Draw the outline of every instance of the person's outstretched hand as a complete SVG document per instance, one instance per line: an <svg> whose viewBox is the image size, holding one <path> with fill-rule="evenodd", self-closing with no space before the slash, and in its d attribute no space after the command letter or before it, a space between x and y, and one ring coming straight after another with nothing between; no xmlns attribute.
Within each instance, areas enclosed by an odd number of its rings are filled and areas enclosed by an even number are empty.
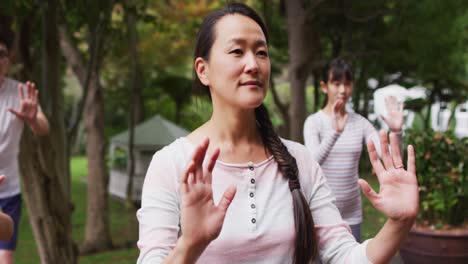
<svg viewBox="0 0 468 264"><path fill-rule="evenodd" d="M189 247L198 248L202 250L213 240L218 237L222 227L227 210L235 195L236 191L236 186L230 186L225 192L218 205L214 205L212 187L212 172L220 152L217 148L209 158L206 167L202 165L210 142L207 138L202 144L197 147L182 179L180 188L182 197L181 212L181 221L182 237Z"/></svg>
<svg viewBox="0 0 468 264"><path fill-rule="evenodd" d="M332 122L333 128L337 131L335 132L341 133L344 129L348 116L348 114L342 115L341 111L344 106L345 102L345 101L341 99L337 99L339 100L336 100L333 106L332 117Z"/></svg>
<svg viewBox="0 0 468 264"><path fill-rule="evenodd" d="M17 116L21 120L31 125L36 121L38 110L38 91L35 87L34 83L28 81L26 84L27 90L26 96L23 91L22 84L18 84L18 90L20 97L20 108L18 109L8 108L8 111Z"/></svg>
<svg viewBox="0 0 468 264"><path fill-rule="evenodd" d="M379 193L375 192L369 184L364 179L359 179L359 183L365 196L368 198L375 208L391 219L397 221L414 221L418 212L418 207L419 195L416 174L415 155L413 146L409 145L407 150L408 152L407 169L405 170L399 148L397 139L394 133L390 133L390 144L393 152L390 155L386 131L380 131L380 143L382 150L382 164L380 160L374 144L371 139L367 143L367 145L371 163L376 173L380 186Z"/></svg>
<svg viewBox="0 0 468 264"><path fill-rule="evenodd" d="M387 111L387 112L386 116L380 115L383 120L387 125L392 132L400 132L402 129L404 118L404 113L403 111L404 105L403 103L399 104L397 98L393 96L387 96L385 99L385 103Z"/></svg>

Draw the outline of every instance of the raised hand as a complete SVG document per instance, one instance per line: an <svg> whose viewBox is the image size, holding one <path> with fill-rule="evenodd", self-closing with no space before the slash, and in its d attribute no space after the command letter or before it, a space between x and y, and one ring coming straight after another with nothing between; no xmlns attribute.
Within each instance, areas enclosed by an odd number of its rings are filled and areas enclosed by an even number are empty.
<svg viewBox="0 0 468 264"><path fill-rule="evenodd" d="M209 140L207 139L195 149L193 156L181 180L180 188L182 197L181 212L181 220L182 238L189 247L200 248L204 248L219 235L222 227L227 210L235 195L236 191L236 186L230 186L225 192L217 206L214 204L212 188L212 172L220 152L217 148L210 156L206 167L202 167L209 144Z"/></svg>
<svg viewBox="0 0 468 264"><path fill-rule="evenodd" d="M341 133L344 129L348 116L348 114L346 114L342 115L342 108L344 107L345 101L341 99L339 99L334 102L332 114L332 125L336 132Z"/></svg>
<svg viewBox="0 0 468 264"><path fill-rule="evenodd" d="M26 84L27 88L27 93L25 96L23 89L23 85L21 84L18 85L18 88L20 96L20 108L16 110L12 108L8 108L7 110L14 114L21 120L31 125L35 123L37 117L38 109L38 91L35 87L34 83L28 81Z"/></svg>
<svg viewBox="0 0 468 264"><path fill-rule="evenodd" d="M392 150L390 154L386 132L380 130L380 143L382 150L382 164L380 160L374 144L371 139L367 143L367 145L371 163L376 173L380 186L379 193L375 192L369 184L364 179L359 179L359 183L363 191L364 195L368 198L375 208L392 220L401 221L414 221L418 211L418 206L419 196L416 175L415 155L413 146L409 145L407 150L408 152L407 169L405 170L399 149L397 137L394 133L390 133L390 143Z"/></svg>
<svg viewBox="0 0 468 264"><path fill-rule="evenodd" d="M400 132L402 129L404 119L404 115L403 110L404 105L402 102L399 106L397 98L393 96L387 96L385 99L385 103L387 112L387 116L380 115L383 120L388 126L392 132Z"/></svg>

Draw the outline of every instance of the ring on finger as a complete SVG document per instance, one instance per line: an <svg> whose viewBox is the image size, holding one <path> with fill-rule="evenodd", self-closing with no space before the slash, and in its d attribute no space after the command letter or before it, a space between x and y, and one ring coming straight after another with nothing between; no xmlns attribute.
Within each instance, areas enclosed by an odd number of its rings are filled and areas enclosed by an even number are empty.
<svg viewBox="0 0 468 264"><path fill-rule="evenodd" d="M394 167L396 168L394 169L400 169L404 168L404 165L399 165Z"/></svg>

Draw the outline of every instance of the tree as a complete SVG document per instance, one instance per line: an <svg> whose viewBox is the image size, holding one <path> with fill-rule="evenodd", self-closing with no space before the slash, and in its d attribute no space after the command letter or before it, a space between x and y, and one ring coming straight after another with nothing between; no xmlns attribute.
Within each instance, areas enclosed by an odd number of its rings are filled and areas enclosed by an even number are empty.
<svg viewBox="0 0 468 264"><path fill-rule="evenodd" d="M128 37L128 44L130 52L130 86L129 84L130 92L129 134L128 153L128 183L126 192L127 196L127 208L133 208L133 184L135 167L134 142L134 132L135 124L140 123L144 119L143 112L142 84L141 79L142 81L143 74L138 57L138 34L136 25L137 15L137 6L135 2L136 1L128 0L126 2L125 19Z"/></svg>
<svg viewBox="0 0 468 264"><path fill-rule="evenodd" d="M463 84L466 79L466 52L467 34L459 34L466 31L467 19L467 8L466 1L452 0L442 3L432 0L421 1L417 3L413 2L393 0L377 1L364 1L360 0L352 1L335 0L323 2L320 6L318 12L322 15L315 18L322 37L323 57L328 59L339 55L352 62L355 70L355 88L353 99L355 110L366 116L368 112L368 102L372 91L367 86L367 79L371 77L378 79L380 87L396 82L408 87L414 85L423 85L429 88L431 92L428 103L429 107L434 100L445 98L450 94L450 98L463 98L460 87L467 87ZM396 73L400 76L396 79L387 77ZM428 111L425 119L427 124L430 120ZM448 90L445 96L441 90Z"/></svg>
<svg viewBox="0 0 468 264"><path fill-rule="evenodd" d="M48 136L37 138L29 130L25 130L21 141L20 160L20 167L24 193L30 221L37 244L40 257L42 263L77 263L77 250L71 236L71 219L72 207L70 201L70 195L67 186L69 182L66 171L68 160L65 159L66 137L61 95L61 89L59 85L60 69L60 54L56 52L58 48L57 17L57 2L53 0L41 2L42 22L42 93L46 95L41 97L42 105L52 128ZM22 23L21 34L28 35L27 31L33 29L26 23ZM21 38L20 41L26 41L29 39ZM19 45L27 45L32 43L23 43ZM22 58L29 57L24 53Z"/></svg>
<svg viewBox="0 0 468 264"><path fill-rule="evenodd" d="M276 89L275 77L281 74L284 67L287 63L287 39L282 36L287 34L286 29L284 26L284 4L278 3L272 0L263 0L262 3L261 8L263 12L263 17L269 33L269 53L271 64L270 89L274 103L280 114L282 120L282 124L279 127L278 131L281 136L285 138L289 138L290 128L290 119L289 112L290 102L281 98L280 92Z"/></svg>
<svg viewBox="0 0 468 264"><path fill-rule="evenodd" d="M98 3L84 1L77 3L67 2L63 10L74 10L77 16L71 22L63 18L61 28L61 44L64 56L83 88L85 116L84 122L87 133L87 145L86 149L88 160L88 187L87 219L84 244L80 247L82 253L96 252L112 248L112 242L109 229L108 186L108 174L105 156L106 148L104 130L104 106L103 89L100 82L100 68L104 54L103 52L104 38L108 32L111 11L113 6L113 1L99 1ZM87 30L88 34L85 41L90 51L91 58L85 66L84 59L77 46L77 41L72 41L68 33L69 24L74 28Z"/></svg>
<svg viewBox="0 0 468 264"><path fill-rule="evenodd" d="M467 32L468 24L468 6L465 1L453 0L442 2L426 0L418 3L405 3L401 19L404 25L399 31L403 34L413 35L411 40L400 40L407 48L406 60L410 62L403 69L403 76L411 77L430 89L425 122L426 128L430 126L430 118L431 106L435 100L460 102L466 100L467 88L467 72L468 36ZM425 30L419 30L424 25ZM430 39L430 46L426 43Z"/></svg>
<svg viewBox="0 0 468 264"><path fill-rule="evenodd" d="M319 37L315 28L307 24L308 16L321 1L320 0L312 1L309 3L299 0L293 0L291 1L286 1L286 11L288 35L289 67L289 77L291 85L290 127L290 136L293 141L303 142L303 125L306 115L306 99L305 88L306 82L310 74L314 61L318 58L320 47Z"/></svg>

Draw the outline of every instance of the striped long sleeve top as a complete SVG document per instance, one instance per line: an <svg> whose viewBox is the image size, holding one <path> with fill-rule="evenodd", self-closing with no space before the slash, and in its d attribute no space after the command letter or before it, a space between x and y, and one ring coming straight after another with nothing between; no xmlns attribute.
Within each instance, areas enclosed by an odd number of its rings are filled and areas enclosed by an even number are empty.
<svg viewBox="0 0 468 264"><path fill-rule="evenodd" d="M237 185L237 192L227 212L221 232L217 239L213 240L200 257L197 263L224 263L283 264L292 263L295 236L292 197L287 181L280 172L274 158L270 157L262 162L234 164L217 160L213 172L212 186L214 202L217 204L227 187L232 184ZM180 226L180 214L181 194L179 190L179 183L195 147L187 138L180 138L154 155L147 172L143 186L142 206L137 213L139 224L139 240L137 244L140 250L140 254L137 263L161 263L175 246L180 234L184 232ZM343 221L334 203L334 198L324 179L319 165L313 159L305 147L291 141L283 140L290 153L296 158L301 186L301 190L308 201L318 235L318 242L320 261L326 263L370 263L366 255L368 240L361 244L356 242L350 232L349 226Z"/></svg>
<svg viewBox="0 0 468 264"><path fill-rule="evenodd" d="M362 210L360 190L358 182L359 176L359 161L363 146L368 139L372 139L376 146L377 151L380 155L380 144L377 131L368 120L356 113L350 113L343 131L339 134L332 126L331 117L327 116L322 110L306 118L304 126L304 138L306 146L312 154L313 159L318 161L323 171L328 184L336 198L336 205L340 212L342 217L348 224L353 225L358 224L362 222ZM397 136L401 146L401 133L397 134Z"/></svg>

